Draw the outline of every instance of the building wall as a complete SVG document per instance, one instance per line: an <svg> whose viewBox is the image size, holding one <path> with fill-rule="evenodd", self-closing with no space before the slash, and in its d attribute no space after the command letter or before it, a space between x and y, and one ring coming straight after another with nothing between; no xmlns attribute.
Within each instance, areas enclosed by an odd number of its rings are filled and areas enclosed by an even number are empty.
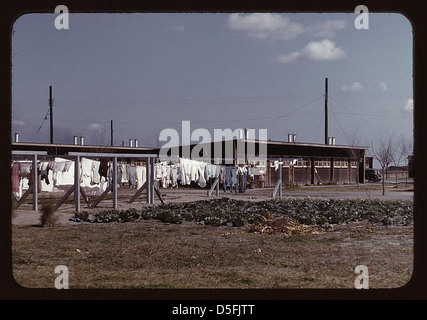
<svg viewBox="0 0 427 320"><path fill-rule="evenodd" d="M307 159L303 159L293 166L285 162L282 167L282 181L284 185L288 184L307 185L311 184L311 162ZM349 163L348 159L339 160L334 159L333 181L339 184L357 184L358 170L356 163ZM315 163L314 184L329 182L331 181L331 176L330 160L320 159L315 159ZM267 167L267 173L266 186L274 187L279 178L279 169L276 170L273 165L273 161L269 161Z"/></svg>

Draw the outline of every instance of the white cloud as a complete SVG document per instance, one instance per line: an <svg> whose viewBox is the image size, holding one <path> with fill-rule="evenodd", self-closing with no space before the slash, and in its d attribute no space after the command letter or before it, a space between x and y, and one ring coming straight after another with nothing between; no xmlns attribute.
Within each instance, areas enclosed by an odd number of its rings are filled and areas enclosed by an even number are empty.
<svg viewBox="0 0 427 320"><path fill-rule="evenodd" d="M346 24L346 21L342 20L326 20L325 22L317 24L312 26L308 26L305 30L306 33L314 36L321 37L326 37L328 38L335 37L337 31L341 30L341 29L345 28Z"/></svg>
<svg viewBox="0 0 427 320"><path fill-rule="evenodd" d="M248 36L259 39L289 40L294 38L304 32L304 26L299 23L292 23L289 18L276 13L256 13L245 15L234 13L228 17L228 27L233 30L245 32Z"/></svg>
<svg viewBox="0 0 427 320"><path fill-rule="evenodd" d="M403 112L413 112L414 105L413 100L413 98L409 98L411 99L408 99L404 106L401 108Z"/></svg>
<svg viewBox="0 0 427 320"><path fill-rule="evenodd" d="M280 63L290 63L298 59L301 55L301 53L299 52L294 52L287 55L282 55L277 58L277 61Z"/></svg>
<svg viewBox="0 0 427 320"><path fill-rule="evenodd" d="M358 82L354 82L349 85L345 85L341 86L341 90L344 91L348 91L359 92L364 90L364 87Z"/></svg>
<svg viewBox="0 0 427 320"><path fill-rule="evenodd" d="M27 124L23 121L19 120L13 120L12 123L12 125L17 126L24 126Z"/></svg>
<svg viewBox="0 0 427 320"><path fill-rule="evenodd" d="M387 91L388 85L387 87L387 83L381 82L379 82L378 86L381 92L383 92Z"/></svg>
<svg viewBox="0 0 427 320"><path fill-rule="evenodd" d="M104 129L104 125L98 123L94 123L90 125L89 124L88 129L91 131L103 130Z"/></svg>
<svg viewBox="0 0 427 320"><path fill-rule="evenodd" d="M319 42L311 42L302 50L302 54L311 60L334 60L343 58L347 55L344 50L335 46L333 42L327 39L325 39Z"/></svg>
<svg viewBox="0 0 427 320"><path fill-rule="evenodd" d="M346 57L346 52L341 48L335 46L335 43L325 38L324 40L316 42L311 42L306 45L302 50L298 52L294 52L287 55L282 55L277 58L277 61L281 63L288 63L293 62L302 57L309 60L318 61L330 61L340 59Z"/></svg>
<svg viewBox="0 0 427 320"><path fill-rule="evenodd" d="M294 39L300 35L304 34L316 37L334 37L338 31L346 27L346 22L343 20L327 20L323 22L308 26L301 23L292 22L288 17L275 13L260 13L246 14L232 13L228 18L228 27L233 30L245 33L250 37L258 39L281 40L289 40Z"/></svg>

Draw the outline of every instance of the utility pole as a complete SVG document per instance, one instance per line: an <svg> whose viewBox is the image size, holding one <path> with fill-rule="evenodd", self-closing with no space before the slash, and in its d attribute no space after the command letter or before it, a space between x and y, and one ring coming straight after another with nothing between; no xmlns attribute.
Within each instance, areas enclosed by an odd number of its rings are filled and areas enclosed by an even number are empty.
<svg viewBox="0 0 427 320"><path fill-rule="evenodd" d="M111 120L111 146L115 145L114 144L113 133L113 120Z"/></svg>
<svg viewBox="0 0 427 320"><path fill-rule="evenodd" d="M49 89L49 96L50 114L50 143L53 144L53 107L52 90L52 86L50 86Z"/></svg>
<svg viewBox="0 0 427 320"><path fill-rule="evenodd" d="M325 78L325 144L328 144L328 78Z"/></svg>

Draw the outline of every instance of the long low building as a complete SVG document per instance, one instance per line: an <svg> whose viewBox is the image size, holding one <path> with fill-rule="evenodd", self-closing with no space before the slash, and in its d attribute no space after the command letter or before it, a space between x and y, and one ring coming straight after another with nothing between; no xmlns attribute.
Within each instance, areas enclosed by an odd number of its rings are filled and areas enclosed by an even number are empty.
<svg viewBox="0 0 427 320"><path fill-rule="evenodd" d="M160 154L164 158L176 156L201 160L224 165L247 166L254 168L259 168L260 176L263 186L274 186L279 176L279 163L282 169L282 181L286 184L301 184L299 185L334 183L342 184L347 183L365 183L365 168L372 167L373 159L365 154L369 147L359 146L332 145L295 142L254 140L248 139L234 139L225 141L202 144L195 144L187 146L172 147L167 149L157 149L156 153Z"/></svg>
<svg viewBox="0 0 427 320"><path fill-rule="evenodd" d="M280 174L279 169L282 169L282 183L287 184L296 184L303 185L333 183L341 184L364 183L365 179L365 167L372 167L372 157L365 154L369 147L357 146L332 145L296 142L263 140L239 139L217 142L206 144L197 144L169 148L169 150L154 148L127 146L104 146L16 142L12 142L11 150L20 151L43 151L53 155L65 155L71 152L86 152L132 154L159 154L161 159L174 156L194 159L217 164L239 166L250 166L256 174L254 179L255 185L264 186L274 186Z"/></svg>

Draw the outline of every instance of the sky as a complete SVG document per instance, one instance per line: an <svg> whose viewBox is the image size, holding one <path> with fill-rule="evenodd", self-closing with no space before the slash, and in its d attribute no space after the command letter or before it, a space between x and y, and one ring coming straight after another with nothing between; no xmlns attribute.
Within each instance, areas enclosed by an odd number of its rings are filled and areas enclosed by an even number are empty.
<svg viewBox="0 0 427 320"><path fill-rule="evenodd" d="M161 147L165 142L159 141L159 134L168 127L181 132L182 121L190 121L192 130L205 128L213 135L213 129L255 129L255 139L260 129L267 129L269 139L287 141L287 133L296 133L298 142L324 143L325 78L328 78L328 131L338 145L376 146L390 137L413 146L413 43L411 22L404 16L394 13L369 13L367 29L355 28L356 13L86 13L74 13L70 10L67 29L57 29L54 22L60 14L26 14L16 20L12 33L12 140L17 131L20 142L49 142L49 85L53 92L54 143L73 143L73 136L84 136L86 144L110 144L110 124L113 119L115 145L128 144L128 139L137 139L140 147Z"/></svg>

